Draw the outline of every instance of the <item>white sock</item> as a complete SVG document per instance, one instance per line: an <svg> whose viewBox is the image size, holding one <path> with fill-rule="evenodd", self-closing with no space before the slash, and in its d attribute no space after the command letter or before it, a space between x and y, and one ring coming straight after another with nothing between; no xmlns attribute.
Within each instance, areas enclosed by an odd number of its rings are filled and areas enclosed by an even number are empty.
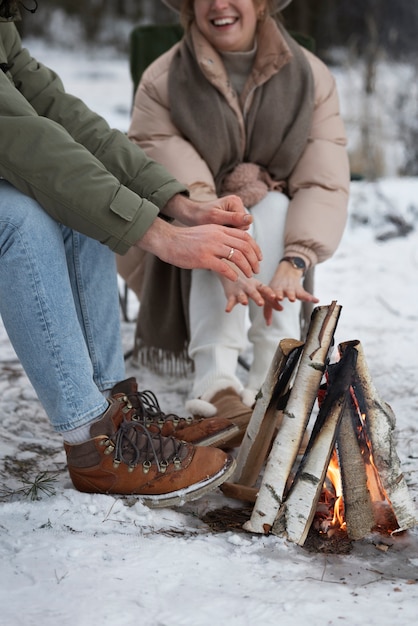
<svg viewBox="0 0 418 626"><path fill-rule="evenodd" d="M63 433L64 441L70 444L78 444L83 443L91 439L90 430L92 424L97 421L103 417L104 413L87 423L74 429L72 429Z"/></svg>

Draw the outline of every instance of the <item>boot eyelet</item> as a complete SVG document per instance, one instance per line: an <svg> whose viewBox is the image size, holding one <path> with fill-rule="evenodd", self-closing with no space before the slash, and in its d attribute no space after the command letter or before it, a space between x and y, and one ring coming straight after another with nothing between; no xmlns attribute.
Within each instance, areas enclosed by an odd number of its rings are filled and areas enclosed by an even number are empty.
<svg viewBox="0 0 418 626"><path fill-rule="evenodd" d="M173 460L173 463L176 470L182 469L181 468L181 459L179 457L175 457Z"/></svg>
<svg viewBox="0 0 418 626"><path fill-rule="evenodd" d="M124 395L122 399L122 400L126 405L129 409L133 407L127 395Z"/></svg>
<svg viewBox="0 0 418 626"><path fill-rule="evenodd" d="M161 460L159 464L160 469L160 473L165 473L169 464L169 462L165 460Z"/></svg>
<svg viewBox="0 0 418 626"><path fill-rule="evenodd" d="M144 461L142 465L143 467L143 473L146 474L148 473L151 467L151 461Z"/></svg>
<svg viewBox="0 0 418 626"><path fill-rule="evenodd" d="M107 439L104 445L106 445L106 449L104 450L104 454L107 455L109 455L113 453L115 449L115 447L113 441L109 439Z"/></svg>

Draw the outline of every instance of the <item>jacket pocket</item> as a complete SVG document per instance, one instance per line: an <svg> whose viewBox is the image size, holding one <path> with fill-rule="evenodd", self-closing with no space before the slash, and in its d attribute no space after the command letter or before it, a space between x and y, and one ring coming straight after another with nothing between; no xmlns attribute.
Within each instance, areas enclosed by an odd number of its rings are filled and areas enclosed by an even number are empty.
<svg viewBox="0 0 418 626"><path fill-rule="evenodd" d="M138 201L138 197L131 191L127 188L122 186L119 189L110 205L110 210L123 219L128 222L132 222L136 216L139 208Z"/></svg>

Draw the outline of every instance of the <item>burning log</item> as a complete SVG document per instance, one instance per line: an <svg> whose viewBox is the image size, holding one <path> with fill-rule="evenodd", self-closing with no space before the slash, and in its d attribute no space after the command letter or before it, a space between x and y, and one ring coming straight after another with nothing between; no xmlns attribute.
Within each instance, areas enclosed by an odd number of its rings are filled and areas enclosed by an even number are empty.
<svg viewBox="0 0 418 626"><path fill-rule="evenodd" d="M345 525L347 533L349 539L358 540L367 535L375 525L375 521L371 499L367 484L367 473L354 424L355 421L353 415L354 408L351 397L343 414L337 438L337 453L341 475Z"/></svg>
<svg viewBox="0 0 418 626"><path fill-rule="evenodd" d="M315 514L335 444L339 424L350 400L349 392L357 354L352 351L345 354L345 358L328 370L333 383L329 385L327 393L321 405L306 452L300 464L288 494L285 494L284 500L272 529L273 534L285 534L290 539L300 545L304 544Z"/></svg>
<svg viewBox="0 0 418 626"><path fill-rule="evenodd" d="M374 465L386 497L393 510L398 526L392 533L397 533L417 525L415 509L410 496L393 440L393 435L396 419L391 407L380 399L371 378L360 341L340 343L339 350L342 355L352 347L357 350L358 356L356 370L353 382L353 388L355 396L359 404L360 413L366 416L367 424L367 431L370 438Z"/></svg>
<svg viewBox="0 0 418 626"><path fill-rule="evenodd" d="M310 539L325 537L344 541L361 539L372 531L396 533L417 525L416 513L403 475L393 441L395 419L391 408L380 399L372 383L359 340L339 344L340 361L329 364L329 354L341 309L334 301L329 307L317 307L313 313L305 344L291 339L281 341L260 393L237 459L236 483L224 483L222 489L226 495L254 503L251 517L243 526L248 532L281 534L303 546L310 532ZM305 454L297 464L298 454L316 399L318 403L318 410ZM267 455L267 460L259 490L255 486Z"/></svg>
<svg viewBox="0 0 418 626"><path fill-rule="evenodd" d="M283 412L283 420L279 433L274 442L267 463L263 479L251 518L243 527L250 532L268 533L272 527L283 500L283 496L290 473L298 453L326 366L341 308L334 301L330 306L315 308L295 379L285 408Z"/></svg>

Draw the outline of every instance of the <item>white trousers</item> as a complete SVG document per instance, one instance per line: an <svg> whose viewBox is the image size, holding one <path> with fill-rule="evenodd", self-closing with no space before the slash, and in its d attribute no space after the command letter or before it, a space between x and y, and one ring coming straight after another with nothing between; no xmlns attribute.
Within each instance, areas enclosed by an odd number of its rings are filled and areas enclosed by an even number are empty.
<svg viewBox="0 0 418 626"><path fill-rule="evenodd" d="M192 398L201 398L208 401L219 390L231 386L240 393L245 403L251 406L257 392L263 383L280 340L287 338L300 339L300 302L291 303L287 300L283 301L284 311L273 311L273 320L270 326L266 325L263 314L263 309L250 300L248 307L237 304L229 314L225 312L226 300L222 285L216 274L207 270L193 270L192 275L190 299L190 318L191 338L189 348L189 356L194 360L195 376L192 392ZM264 283L268 284L272 278L283 255L284 245L284 231L288 202L286 195L273 190L259 203L252 208L253 223L250 232L261 248L263 257L257 277ZM247 346L247 329L249 341L252 345L253 357L245 390L237 375L238 356Z"/></svg>

